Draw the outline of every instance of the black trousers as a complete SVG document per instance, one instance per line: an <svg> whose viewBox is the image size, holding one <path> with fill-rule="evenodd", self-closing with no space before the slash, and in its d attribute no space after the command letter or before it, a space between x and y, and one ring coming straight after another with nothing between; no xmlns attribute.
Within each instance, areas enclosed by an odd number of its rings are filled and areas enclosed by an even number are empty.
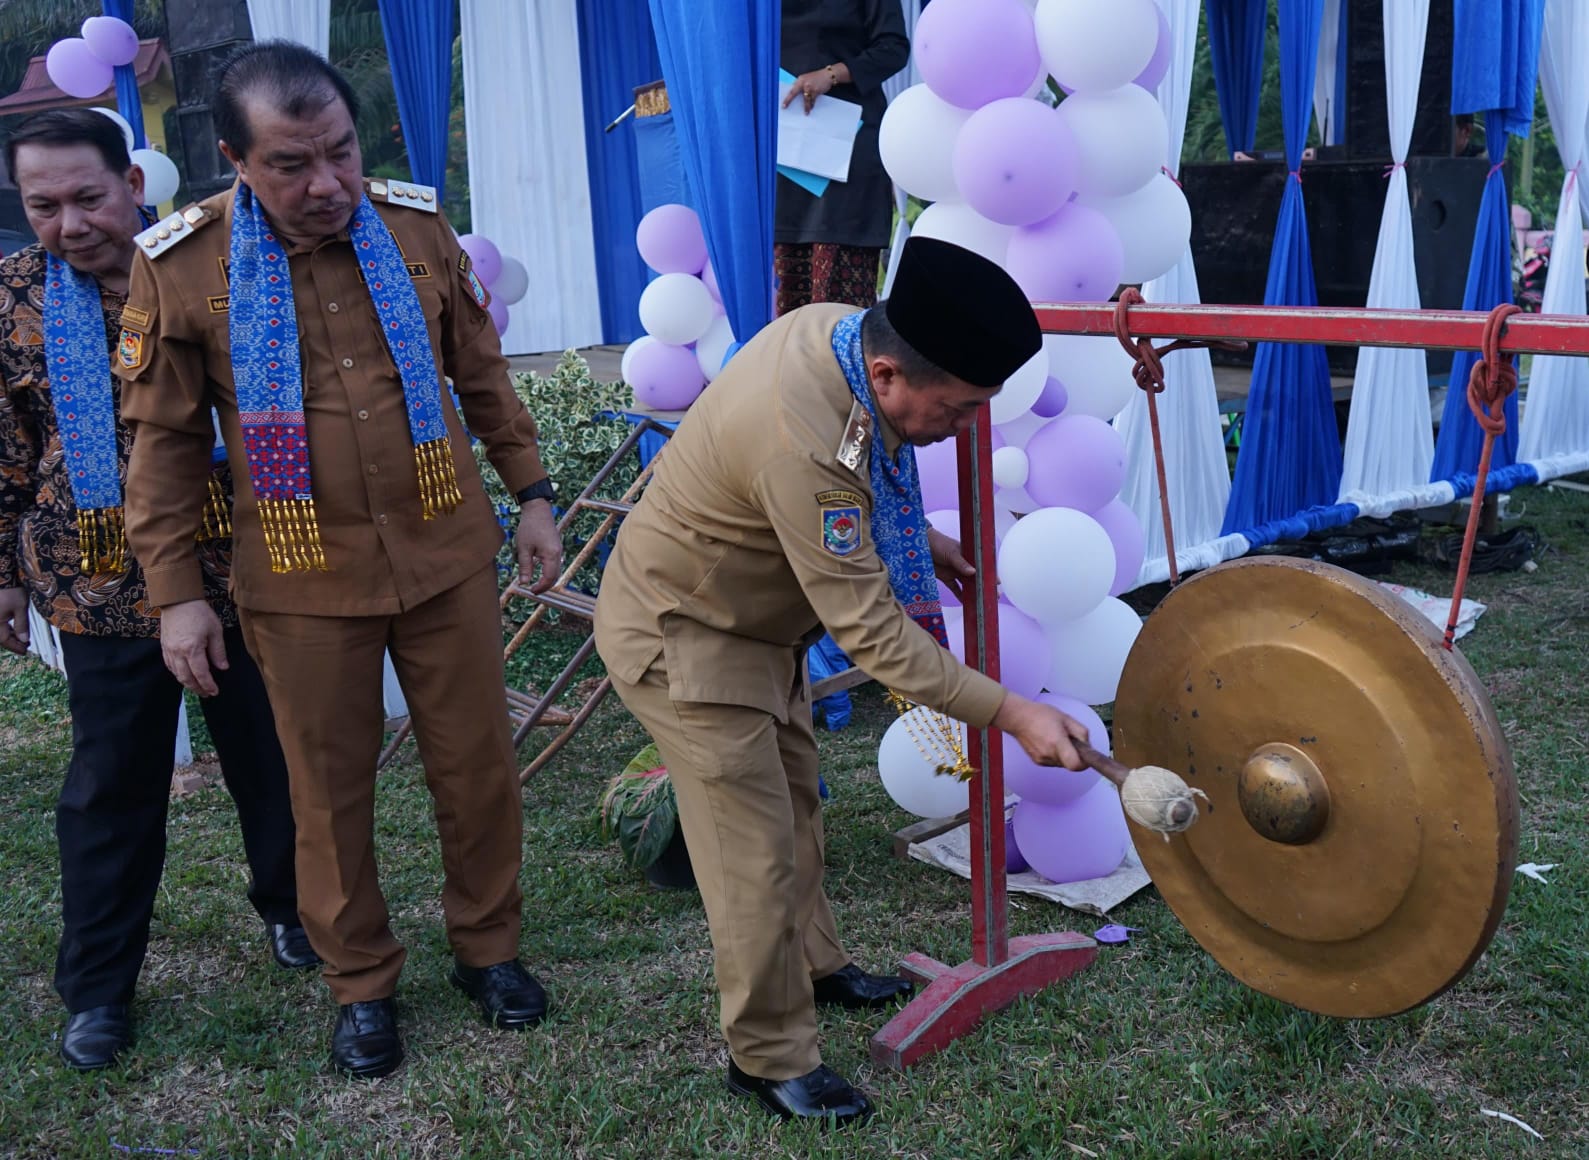
<svg viewBox="0 0 1589 1160"><path fill-rule="evenodd" d="M143 961L165 854L167 817L181 687L163 664L159 640L61 634L73 727L73 753L56 811L62 882L63 931L57 958L55 985L70 1012L130 1001ZM265 923L297 924L293 822L286 769L264 685L237 629L224 633L229 670L216 673L219 695L201 700L205 719L216 746L225 782L237 807L251 878L248 898Z"/></svg>

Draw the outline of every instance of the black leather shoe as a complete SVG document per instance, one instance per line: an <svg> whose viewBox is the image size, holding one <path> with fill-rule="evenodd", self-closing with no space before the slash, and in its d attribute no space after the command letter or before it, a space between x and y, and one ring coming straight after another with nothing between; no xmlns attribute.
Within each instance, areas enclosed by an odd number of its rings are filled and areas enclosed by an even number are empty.
<svg viewBox="0 0 1589 1160"><path fill-rule="evenodd" d="M813 981L814 1001L820 1005L836 1005L851 1009L878 1008L887 1006L899 999L908 997L914 992L914 984L908 979L897 976L871 975L851 963L831 974Z"/></svg>
<svg viewBox="0 0 1589 1160"><path fill-rule="evenodd" d="M528 973L518 960L514 959L482 968L470 967L455 961L451 976L452 983L476 1001L488 1023L499 1028L519 1030L540 1022L547 1010L547 996L540 983Z"/></svg>
<svg viewBox="0 0 1589 1160"><path fill-rule="evenodd" d="M389 997L382 999L341 1005L332 1038L331 1056L333 1064L338 1070L359 1078L374 1078L391 1074L403 1061L403 1050L397 1027L395 1000Z"/></svg>
<svg viewBox="0 0 1589 1160"><path fill-rule="evenodd" d="M797 1118L829 1120L832 1126L839 1127L858 1122L870 1116L874 1109L866 1097L851 1086L848 1081L824 1065L800 1077L784 1080L769 1080L751 1076L744 1072L731 1060L728 1066L728 1088L737 1094L756 1099L765 1109L786 1121Z"/></svg>
<svg viewBox="0 0 1589 1160"><path fill-rule="evenodd" d="M97 1007L71 1014L65 1029L60 1048L61 1057L69 1067L79 1072L110 1068L121 1050L131 1043L131 1024L129 1007L123 1003Z"/></svg>
<svg viewBox="0 0 1589 1160"><path fill-rule="evenodd" d="M321 965L322 961L311 945L304 929L301 925L272 924L267 927L273 957L278 965L285 969L303 969Z"/></svg>

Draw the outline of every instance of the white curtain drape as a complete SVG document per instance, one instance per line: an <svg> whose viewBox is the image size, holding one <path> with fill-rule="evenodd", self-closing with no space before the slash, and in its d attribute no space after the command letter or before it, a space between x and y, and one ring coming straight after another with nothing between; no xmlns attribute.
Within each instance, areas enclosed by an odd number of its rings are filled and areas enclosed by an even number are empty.
<svg viewBox="0 0 1589 1160"><path fill-rule="evenodd" d="M1584 180L1584 146L1589 107L1589 71L1583 64L1589 57L1589 0L1546 0L1539 76L1566 176L1559 202L1551 260L1541 308L1542 313L1585 315L1583 222L1579 189ZM1521 420L1519 458L1528 462L1589 449L1589 363L1577 357L1537 356L1533 360Z"/></svg>
<svg viewBox="0 0 1589 1160"><path fill-rule="evenodd" d="M329 56L330 0L246 0L254 40L283 39L303 44L324 56Z"/></svg>
<svg viewBox="0 0 1589 1160"><path fill-rule="evenodd" d="M1342 48L1339 42L1340 13L1343 0L1325 0L1318 45L1313 103L1321 141L1327 145L1338 143L1341 136L1340 113L1338 106L1336 87L1338 55Z"/></svg>
<svg viewBox="0 0 1589 1160"><path fill-rule="evenodd" d="M582 103L576 0L462 0L461 15L464 99L473 232L489 238L505 255L517 258L533 273L531 291L512 310L502 346L505 354L537 353L597 344L602 338Z"/></svg>
<svg viewBox="0 0 1589 1160"><path fill-rule="evenodd" d="M1426 357L1424 350L1363 347L1359 354L1344 452L1340 497L1343 503L1414 487L1428 482L1434 452ZM1371 309L1420 309L1420 300L1413 249L1413 228L1405 164L1415 119L1430 0L1383 0L1388 122L1394 168L1390 174L1366 304Z"/></svg>
<svg viewBox="0 0 1589 1160"><path fill-rule="evenodd" d="M1219 408L1210 358L1206 349L1171 353L1164 360L1167 388L1157 400L1178 559L1219 535L1230 490L1230 477L1220 424ZM1114 424L1127 445L1127 474L1120 498L1142 522L1147 534L1146 559L1139 583L1166 570L1166 548L1146 395L1137 390ZM1169 154L1171 170L1178 172L1189 105L1201 1L1197 0L1160 0L1169 22L1173 44L1169 68L1156 93L1170 125ZM1151 302L1199 303L1201 297L1190 247L1173 270L1143 286L1143 297Z"/></svg>
<svg viewBox="0 0 1589 1160"><path fill-rule="evenodd" d="M889 252L883 290L883 298L889 294L896 275L903 247L911 232L906 216L908 195L904 189L894 185L894 199L897 216ZM919 82L920 78L913 53L904 69L883 84L886 97L891 101L908 88ZM913 38L917 21L921 13L921 0L904 0L902 7L908 36Z"/></svg>

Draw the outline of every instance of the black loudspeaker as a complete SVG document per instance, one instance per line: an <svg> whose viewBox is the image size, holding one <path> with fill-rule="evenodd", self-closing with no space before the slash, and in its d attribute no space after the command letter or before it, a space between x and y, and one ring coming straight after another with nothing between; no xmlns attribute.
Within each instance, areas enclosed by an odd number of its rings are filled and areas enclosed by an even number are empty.
<svg viewBox="0 0 1589 1160"><path fill-rule="evenodd" d="M1390 145L1388 124L1382 0L1342 0L1348 5L1346 54L1345 145L1348 159L1390 159ZM1431 0L1414 123L1408 157L1449 156L1453 150L1453 123L1450 111L1452 94L1452 57L1454 41L1454 0Z"/></svg>

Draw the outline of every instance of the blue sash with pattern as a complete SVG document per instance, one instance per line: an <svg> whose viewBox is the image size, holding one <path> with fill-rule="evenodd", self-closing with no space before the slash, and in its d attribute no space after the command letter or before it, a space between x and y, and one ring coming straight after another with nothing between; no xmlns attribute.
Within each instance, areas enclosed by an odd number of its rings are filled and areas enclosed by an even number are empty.
<svg viewBox="0 0 1589 1160"><path fill-rule="evenodd" d="M235 197L229 252L230 336L234 382L246 456L273 572L327 569L314 508L297 323L287 255L248 186L240 181ZM367 196L363 196L349 226L350 240L389 352L402 383L425 519L453 511L461 501L442 407L441 382L422 309L398 246Z"/></svg>
<svg viewBox="0 0 1589 1160"><path fill-rule="evenodd" d="M927 533L928 529L913 448L904 443L892 459L886 455L881 435L882 425L871 396L862 347L861 331L863 312L843 317L833 331L832 347L852 393L872 418L873 437L870 442L869 478L874 504L870 524L876 549L887 568L894 593L906 612L944 647L949 647Z"/></svg>

